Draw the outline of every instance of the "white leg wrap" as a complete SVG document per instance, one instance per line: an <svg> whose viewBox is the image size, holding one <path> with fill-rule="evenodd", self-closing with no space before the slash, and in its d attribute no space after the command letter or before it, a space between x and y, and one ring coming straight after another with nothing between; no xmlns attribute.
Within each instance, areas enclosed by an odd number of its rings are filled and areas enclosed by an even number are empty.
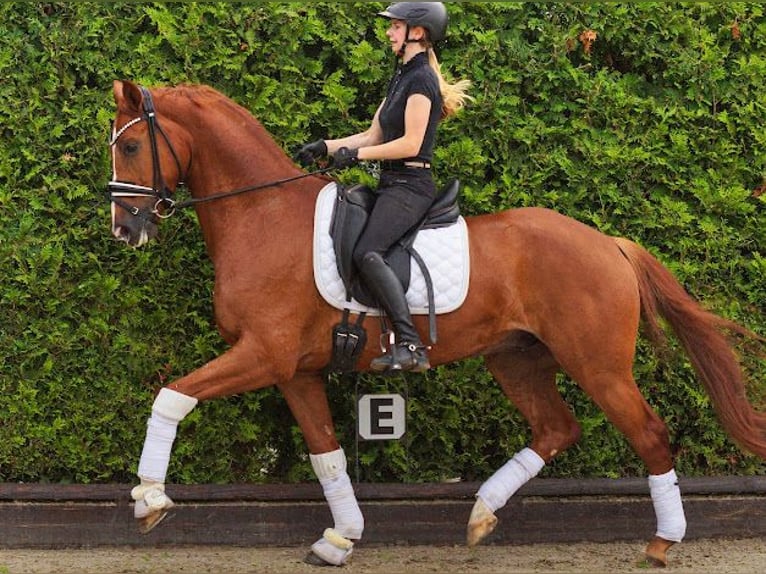
<svg viewBox="0 0 766 574"><path fill-rule="evenodd" d="M676 473L672 468L669 472L661 475L649 475L648 479L651 496L657 520L657 536L672 542L681 542L685 535L686 529L686 521Z"/></svg>
<svg viewBox="0 0 766 574"><path fill-rule="evenodd" d="M147 423L147 433L138 469L139 477L155 482L164 483L173 442L175 438L178 424L197 405L197 399L163 387L158 395L152 407L152 413Z"/></svg>
<svg viewBox="0 0 766 574"><path fill-rule="evenodd" d="M165 481L166 473L169 462L172 446L175 438L178 423L153 412L147 423L146 437L138 469L139 477L161 483Z"/></svg>
<svg viewBox="0 0 766 574"><path fill-rule="evenodd" d="M179 422L185 418L195 407L198 403L198 399L178 392L168 388L162 388L158 394L151 410L169 419Z"/></svg>
<svg viewBox="0 0 766 574"><path fill-rule="evenodd" d="M476 496L480 498L492 512L502 508L516 491L527 482L538 474L545 464L544 460L533 450L528 447L519 452L485 482L481 486Z"/></svg>
<svg viewBox="0 0 766 574"><path fill-rule="evenodd" d="M140 518L172 508L175 503L164 493L164 485L172 447L176 434L178 424L197 405L197 399L163 387L158 395L153 405L151 415L147 423L147 433L138 469L140 484L131 490L131 496L135 502L134 509L134 517Z"/></svg>
<svg viewBox="0 0 766 574"><path fill-rule="evenodd" d="M310 455L312 466L323 488L324 494L330 508L334 521L334 532L347 539L360 539L364 528L364 519L355 496L350 479L346 471L347 461L343 448L338 450L318 455Z"/></svg>

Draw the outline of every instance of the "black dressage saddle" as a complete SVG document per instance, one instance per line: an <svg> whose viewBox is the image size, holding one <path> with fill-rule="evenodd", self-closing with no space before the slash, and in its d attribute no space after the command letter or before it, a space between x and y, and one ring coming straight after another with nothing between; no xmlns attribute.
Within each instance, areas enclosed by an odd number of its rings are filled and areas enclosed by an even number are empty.
<svg viewBox="0 0 766 574"><path fill-rule="evenodd" d="M349 300L354 297L361 304L371 307L376 307L377 303L360 281L352 257L354 248L364 228L377 197L369 187L361 184L343 188L339 183L330 229L339 274L342 280ZM427 283L430 287L430 274L413 246L419 230L449 226L456 223L460 214L457 200L460 188L459 180L453 180L436 197L423 220L402 237L385 255L385 259L400 280L406 293L409 286L411 265L413 259L420 265Z"/></svg>

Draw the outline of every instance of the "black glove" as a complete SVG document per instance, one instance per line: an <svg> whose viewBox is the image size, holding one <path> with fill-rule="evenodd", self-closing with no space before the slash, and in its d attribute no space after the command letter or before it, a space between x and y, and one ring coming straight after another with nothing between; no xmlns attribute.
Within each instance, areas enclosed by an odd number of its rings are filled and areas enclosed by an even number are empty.
<svg viewBox="0 0 766 574"><path fill-rule="evenodd" d="M356 164L359 162L358 153L358 149L350 149L346 147L342 147L333 154L333 167L340 169L346 168Z"/></svg>
<svg viewBox="0 0 766 574"><path fill-rule="evenodd" d="M327 146L324 140L320 139L302 146L293 156L294 161L305 167L311 165L317 160L327 155L328 151Z"/></svg>

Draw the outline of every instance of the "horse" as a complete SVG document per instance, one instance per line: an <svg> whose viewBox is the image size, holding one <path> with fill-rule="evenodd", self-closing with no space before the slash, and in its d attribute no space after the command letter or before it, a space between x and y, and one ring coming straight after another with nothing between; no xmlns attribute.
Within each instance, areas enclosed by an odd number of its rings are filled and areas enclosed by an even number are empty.
<svg viewBox="0 0 766 574"><path fill-rule="evenodd" d="M342 312L322 299L312 280L312 220L318 194L332 179L325 173L306 172L295 163L251 113L215 89L201 84L145 88L131 81L113 81L116 112L110 145L113 171L110 187L112 235L135 248L157 237L159 223L181 207L194 207L215 273L214 305L217 328L229 349L205 365L161 388L152 405L138 471L140 481L131 493L139 529L147 533L166 516L174 501L165 493L166 473L178 424L199 402L274 386L280 390L302 432L312 464L334 519L306 555L308 563L345 565L363 532L364 522L346 468L346 455L336 438L323 372L331 358L331 332ZM641 327L659 345L668 325L676 335L710 397L723 428L740 447L766 459L766 417L746 399L746 377L734 350L735 339L761 345L763 338L740 325L704 309L657 258L632 240L610 236L551 209L528 207L465 217L470 241L470 289L459 308L439 316L439 339L429 353L434 366L480 355L509 400L531 427L532 441L481 485L465 529L468 545L480 544L498 524L495 514L520 487L581 436L580 426L555 386L557 373L564 372L595 402L628 441L645 465L658 528L645 547L645 559L654 565L666 566L668 550L685 536L686 522L666 425L641 395L633 376L635 348ZM365 348L359 359L359 371L366 370L377 349ZM182 183L192 198L181 205L175 198ZM382 326L369 326L371 340L381 336ZM422 333L427 327L424 316L413 319Z"/></svg>

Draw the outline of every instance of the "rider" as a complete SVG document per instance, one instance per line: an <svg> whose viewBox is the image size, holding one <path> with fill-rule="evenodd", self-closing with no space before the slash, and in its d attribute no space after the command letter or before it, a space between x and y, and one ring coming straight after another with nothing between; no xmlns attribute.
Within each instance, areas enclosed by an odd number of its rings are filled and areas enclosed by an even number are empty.
<svg viewBox="0 0 766 574"><path fill-rule="evenodd" d="M469 97L465 93L471 82L464 80L449 84L442 76L432 45L444 38L448 19L444 4L440 2L397 2L377 14L391 21L386 34L397 57L397 67L389 83L385 98L377 110L367 131L336 140L320 140L306 144L296 153L295 159L305 166L329 154L335 167L347 167L363 160L380 160L381 168L376 203L354 252L354 260L361 278L389 317L395 334L395 342L389 352L372 360L371 369L375 371L395 370L423 372L431 368L426 350L413 324L403 286L384 258L389 249L409 230L419 223L434 200L436 189L430 168L439 120L457 112Z"/></svg>

